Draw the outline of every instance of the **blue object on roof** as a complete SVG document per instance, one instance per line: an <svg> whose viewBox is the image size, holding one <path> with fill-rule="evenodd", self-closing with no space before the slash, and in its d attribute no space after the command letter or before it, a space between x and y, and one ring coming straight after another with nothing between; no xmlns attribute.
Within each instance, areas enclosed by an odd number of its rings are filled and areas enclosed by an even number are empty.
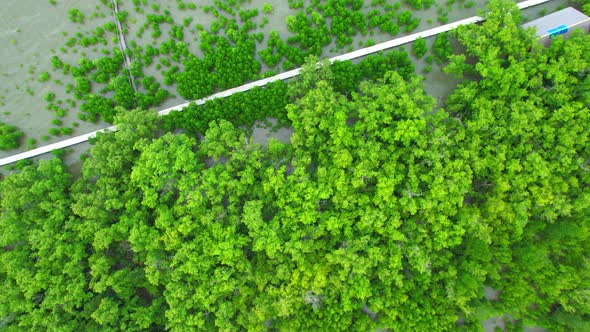
<svg viewBox="0 0 590 332"><path fill-rule="evenodd" d="M559 26L548 30L547 32L548 32L550 36L554 36L564 34L568 32L568 28L567 26L562 24L562 25Z"/></svg>

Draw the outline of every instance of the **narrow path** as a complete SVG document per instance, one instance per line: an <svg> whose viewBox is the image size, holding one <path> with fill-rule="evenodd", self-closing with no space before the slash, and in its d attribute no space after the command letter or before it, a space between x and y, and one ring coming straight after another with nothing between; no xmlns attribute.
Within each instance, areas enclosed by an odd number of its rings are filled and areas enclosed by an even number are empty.
<svg viewBox="0 0 590 332"><path fill-rule="evenodd" d="M483 21L483 17L475 16L465 19L413 34L364 48L328 59L332 62L339 61L351 60L384 50L399 46L413 41L420 37L425 38L449 31L456 28L461 25L471 24ZM174 106L157 112L160 115L166 115L173 111L180 111L191 103L202 105L208 100L227 97L233 94L250 90L255 87L261 87L272 82L292 78L299 75L301 68L297 68L274 76L249 83L208 96L208 97ZM116 126L111 126L106 128L44 146L11 156L0 159L0 166L2 166L50 152L54 150L69 147L86 141L90 138L95 137L98 132L113 131L117 131ZM521 10L527 8L551 1L552 0L529 0L518 3L518 6Z"/></svg>
<svg viewBox="0 0 590 332"><path fill-rule="evenodd" d="M131 72L131 62L127 52L127 47L122 27L117 15L119 12L117 0L112 0L113 13L113 17L117 27L118 35L119 46L124 57L124 61L128 72L130 82L134 91L137 92L137 88L135 83L134 78Z"/></svg>

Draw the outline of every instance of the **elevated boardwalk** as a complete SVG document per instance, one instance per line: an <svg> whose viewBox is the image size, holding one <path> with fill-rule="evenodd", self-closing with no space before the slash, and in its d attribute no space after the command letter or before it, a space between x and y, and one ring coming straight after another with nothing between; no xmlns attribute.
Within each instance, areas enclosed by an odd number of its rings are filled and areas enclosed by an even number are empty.
<svg viewBox="0 0 590 332"><path fill-rule="evenodd" d="M424 38L440 34L454 29L462 25L472 24L483 21L483 18L479 16L475 16L460 20L434 28L391 40L328 59L332 62L339 61L352 60L384 50L389 49L412 42L419 38ZM302 68L297 68L274 76L249 83L230 89L226 90L198 100L188 102L165 109L158 112L159 115L166 115L173 111L181 111L191 103L202 105L207 101L212 99L229 97L234 94L250 90L256 87L261 87L272 82L280 80L284 80L298 76ZM45 154L57 149L66 148L87 141L99 132L116 131L116 126L112 126L34 149L1 159L0 160L0 166L7 165L22 160ZM552 1L550 0L528 0L517 4L520 9L524 9Z"/></svg>

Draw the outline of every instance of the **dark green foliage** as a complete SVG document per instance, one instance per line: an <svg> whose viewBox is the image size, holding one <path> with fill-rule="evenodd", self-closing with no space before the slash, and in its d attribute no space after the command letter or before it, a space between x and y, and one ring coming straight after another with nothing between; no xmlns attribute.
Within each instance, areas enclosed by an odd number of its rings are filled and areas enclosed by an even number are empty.
<svg viewBox="0 0 590 332"><path fill-rule="evenodd" d="M296 82L277 82L263 88L206 103L160 119L152 112L121 112L115 119L119 132L98 135L75 183L58 159L25 168L0 182L0 279L3 283L0 316L8 329L49 330L251 330L308 331L425 331L480 330L482 319L507 314L506 328L517 330L532 324L553 331L587 331L590 318L587 302L590 242L589 198L590 118L587 101L590 39L585 33L573 33L567 41L557 38L544 50L528 33L517 28L519 16L513 1L494 2L484 24L461 28L457 34L473 61L465 63L466 56L452 56L447 71L474 72L478 80L464 80L446 102L447 111L434 108L435 100L424 93L405 53L392 52L355 64L346 62L317 66L312 58ZM264 148L237 126L250 126L257 118L272 116L293 126L289 145L272 140ZM378 82L356 82L380 70L386 71ZM484 285L499 291L496 299L485 298ZM184 134L163 133L161 129L185 128Z"/></svg>
<svg viewBox="0 0 590 332"><path fill-rule="evenodd" d="M68 127L63 127L59 129L61 134L64 135L71 135L73 133L73 129Z"/></svg>
<svg viewBox="0 0 590 332"><path fill-rule="evenodd" d="M113 101L115 102L117 106L120 106L126 109L131 109L136 105L135 98L135 93L129 79L128 75L118 75L111 80L108 87L108 91L114 91Z"/></svg>
<svg viewBox="0 0 590 332"><path fill-rule="evenodd" d="M80 24L84 23L84 20L85 16L82 12L75 8L73 8L68 11L70 21L76 23L80 23Z"/></svg>
<svg viewBox="0 0 590 332"><path fill-rule="evenodd" d="M205 105L192 105L186 108L181 112L174 112L168 116L165 122L168 130L175 128L181 128L193 133L204 133L210 121L224 119L236 126L250 126L257 120L263 120L269 117L278 119L281 124L287 123L284 106L292 100L287 94L286 82L275 82L261 89L257 88L250 91L233 95L227 98L207 101ZM358 64L353 64L349 61L335 63L332 68L334 77L333 84L335 90L341 93L348 94L357 90L362 80L375 80L383 76L385 72L395 70L407 80L414 74L414 67L406 52L402 51L392 51L385 54L379 54L368 56ZM301 92L303 87L298 86L294 89Z"/></svg>
<svg viewBox="0 0 590 332"><path fill-rule="evenodd" d="M289 48L284 44L277 31L271 31L269 35L267 44L267 48L262 50L258 53L261 59L268 67L272 68L277 66L282 59L285 51Z"/></svg>
<svg viewBox="0 0 590 332"><path fill-rule="evenodd" d="M319 55L322 49L329 44L332 40L324 18L317 12L313 13L310 17L302 12L300 12L294 16L288 16L286 22L287 27L290 32L296 35L287 39L288 45L298 45L299 51L306 53L302 53L301 57L311 54L312 55ZM294 60L288 56L287 57L290 61Z"/></svg>
<svg viewBox="0 0 590 332"><path fill-rule="evenodd" d="M16 148L20 145L20 138L24 135L17 127L9 125L3 124L5 123L0 122L0 150L8 150Z"/></svg>
<svg viewBox="0 0 590 332"><path fill-rule="evenodd" d="M74 76L75 85L68 83L68 91L73 92L75 98L81 100L82 119L94 121L102 114L104 120L113 118L113 106L150 108L159 105L171 94L160 86L176 86L177 94L188 100L197 99L259 78L261 66L256 57L257 52L262 61L272 69L280 65L285 71L303 64L307 55L318 55L335 39L338 48L348 47L357 31L365 35L372 28L376 27L391 34L397 34L401 28L396 24L400 4L373 3L374 9L368 16L363 13L363 0L331 0L324 3L314 1L310 6L287 18L287 28L296 35L283 40L277 33L270 33L266 49L257 49L257 43L261 43L265 36L261 33L253 33L256 26L253 20L258 15L258 9L240 9L238 2L216 1L214 5L203 10L214 17L209 32L198 26L199 35L199 47L205 56L197 57L189 51L188 37L191 22L190 18L184 20L181 25L176 25L169 11L151 3L153 13L146 15L146 20L137 33L138 37L149 31L154 39L153 43L141 47L131 40L129 52L132 62L129 69L138 87L138 91L133 91L128 79L121 52L116 48L103 50L105 56L94 59L82 57L76 65L65 64L55 55L52 59L53 68ZM71 46L89 47L100 43L107 45L107 39L117 40L116 25L108 21L104 26L95 28L87 33L78 32L70 41ZM401 16L401 24L412 30L418 22L408 11ZM163 80L158 81L144 73L148 67L162 69ZM85 15L73 8L69 15L76 21L82 22ZM163 25L168 25L170 39L159 41ZM148 3L134 2L135 10L141 12ZM119 12L119 20L126 21L127 11ZM57 112L65 114L66 110L50 105ZM262 11L271 13L272 6L263 6ZM355 84L367 74L355 75ZM380 70L372 77L380 77L386 70ZM186 3L178 2L179 7L188 8Z"/></svg>
<svg viewBox="0 0 590 332"><path fill-rule="evenodd" d="M394 7L390 4L385 4L381 2L373 3L373 7L384 7L380 9L372 9L366 15L363 9L363 1L355 0L330 0L322 2L316 0L304 11L300 11L294 16L287 17L287 28L296 35L287 39L289 45L300 47L302 53L299 62L290 61L298 65L302 65L302 59L309 55L321 55L321 49L335 39L337 49L343 49L352 43L352 37L359 33L366 35L370 29L378 27L383 32L395 35L399 33L400 27L404 27L405 31L412 31L419 25L419 19L413 17L411 12L405 11L398 15L399 3Z"/></svg>
<svg viewBox="0 0 590 332"><path fill-rule="evenodd" d="M97 59L94 63L95 67L90 70L89 75L89 79L97 83L108 83L110 79L116 77L122 70L122 66L124 61L123 56L119 51L116 51L114 56L110 57L104 57ZM81 67L86 68L83 64ZM79 73L84 75L84 72ZM73 76L76 76L75 72Z"/></svg>
<svg viewBox="0 0 590 332"><path fill-rule="evenodd" d="M44 100L49 103L54 102L56 97L55 93L51 92L49 92L45 95Z"/></svg>
<svg viewBox="0 0 590 332"><path fill-rule="evenodd" d="M175 77L178 84L177 91L183 98L191 100L206 96L218 89L222 90L236 86L246 81L252 80L259 76L260 68L260 64L254 60L255 48L255 42L251 37L247 37L240 34L233 47L225 38L219 38L209 35L201 35L205 38L201 43L203 48L205 48L205 57L200 59L191 55L184 62L184 71L180 73ZM215 51L210 47L210 43L215 43Z"/></svg>
<svg viewBox="0 0 590 332"><path fill-rule="evenodd" d="M385 53L380 53L366 57L357 64L353 64L349 61L341 62L337 62L333 64L334 81L333 84L335 91L344 94L348 94L357 90L361 81L365 80L374 81L383 76L387 71L395 71L405 79L410 79L414 72L414 65L404 50L392 51Z"/></svg>
<svg viewBox="0 0 590 332"><path fill-rule="evenodd" d="M323 9L321 6L317 6L323 10L323 16L331 18L330 31L331 34L336 37L336 46L341 48L352 43L352 36L356 34L356 31L360 31L364 36L367 32L367 19L362 10L363 1L353 0L349 1L335 0L328 0L323 5Z"/></svg>
<svg viewBox="0 0 590 332"><path fill-rule="evenodd" d="M380 10L375 9L368 12L367 21L368 19L368 27L372 29L372 28L379 27L380 32L388 33L393 36L399 33L400 29L398 25L394 23L394 19L397 17L397 13L392 11L384 13Z"/></svg>
<svg viewBox="0 0 590 332"><path fill-rule="evenodd" d="M75 85L74 94L75 98L81 100L83 99L90 93L91 89L91 82L84 76L80 76L75 78Z"/></svg>
<svg viewBox="0 0 590 332"><path fill-rule="evenodd" d="M432 51L434 55L435 61L440 64L447 62L449 57L453 52L448 33L441 33L436 36L432 47Z"/></svg>
<svg viewBox="0 0 590 332"><path fill-rule="evenodd" d="M113 101L105 97L100 96L92 94L87 94L83 102L80 107L81 111L85 113L85 120L93 122L97 120L100 115L104 121L108 122L112 122L114 118L115 112Z"/></svg>
<svg viewBox="0 0 590 332"><path fill-rule="evenodd" d="M29 138L28 140L27 138L27 149L31 149L35 148L35 146L37 142L37 140L33 138Z"/></svg>

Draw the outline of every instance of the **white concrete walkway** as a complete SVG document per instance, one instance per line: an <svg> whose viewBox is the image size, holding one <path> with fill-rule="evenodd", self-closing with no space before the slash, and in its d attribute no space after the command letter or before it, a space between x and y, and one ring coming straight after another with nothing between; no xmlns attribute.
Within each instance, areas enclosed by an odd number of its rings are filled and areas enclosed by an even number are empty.
<svg viewBox="0 0 590 332"><path fill-rule="evenodd" d="M350 60L409 43L421 37L424 38L447 32L461 25L465 25L480 22L484 19L478 16L475 16L465 19L395 39L328 59L332 62ZM249 83L208 96L208 97L174 106L157 112L160 115L166 115L173 111L180 111L191 103L202 105L208 100L227 97L233 94L250 90L255 87L260 87L272 82L292 78L299 75L301 68L297 68L274 76ZM6 158L0 159L0 166L10 164L25 159L41 155L52 151L56 149L60 149L75 145L86 141L90 138L96 136L97 132L113 131L117 130L115 125L106 128L44 146L11 156ZM529 0L518 3L518 6L521 10L527 8L551 1L552 0Z"/></svg>

